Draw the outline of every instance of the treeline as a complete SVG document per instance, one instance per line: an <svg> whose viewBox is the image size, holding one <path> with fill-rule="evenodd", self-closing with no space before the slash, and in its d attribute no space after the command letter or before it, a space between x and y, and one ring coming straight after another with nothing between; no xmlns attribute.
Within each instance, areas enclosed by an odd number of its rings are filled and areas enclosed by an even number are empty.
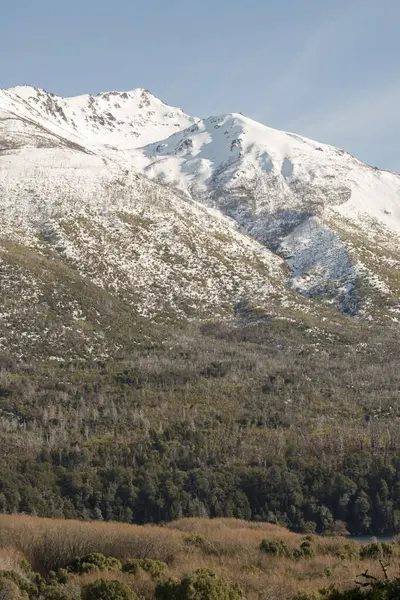
<svg viewBox="0 0 400 600"><path fill-rule="evenodd" d="M3 463L1 472L0 511L8 513L25 513L49 517L91 519L137 523L160 523L189 516L210 517L229 517L278 523L298 532L344 533L346 529L353 534L389 534L400 530L400 462L398 458L374 457L368 452L346 457L343 462L307 460L293 456L262 468L249 466L230 466L222 450L204 460L204 450L209 442L209 434L180 426L161 433L152 432L147 440L133 444L115 444L111 442L65 451L42 452L36 459L20 461L10 470Z"/></svg>

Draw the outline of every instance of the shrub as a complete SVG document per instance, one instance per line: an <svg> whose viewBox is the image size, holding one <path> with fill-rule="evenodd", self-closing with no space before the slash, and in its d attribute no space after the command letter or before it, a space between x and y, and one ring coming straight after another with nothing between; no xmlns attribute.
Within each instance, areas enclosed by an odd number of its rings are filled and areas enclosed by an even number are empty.
<svg viewBox="0 0 400 600"><path fill-rule="evenodd" d="M7 600L28 600L28 594L20 589L16 583L12 580L8 578L2 577L0 579L0 598Z"/></svg>
<svg viewBox="0 0 400 600"><path fill-rule="evenodd" d="M347 542L335 550L335 553L337 557L343 560L350 559L360 559L360 545L355 542L351 542Z"/></svg>
<svg viewBox="0 0 400 600"><path fill-rule="evenodd" d="M56 572L54 571L50 571L46 579L48 585L66 584L68 580L68 571L65 569L60 569Z"/></svg>
<svg viewBox="0 0 400 600"><path fill-rule="evenodd" d="M178 582L170 581L158 585L156 589L156 600L243 600L243 594L240 586L231 582L224 578L219 576L209 569L200 569Z"/></svg>
<svg viewBox="0 0 400 600"><path fill-rule="evenodd" d="M274 541L263 539L260 545L260 550L265 553L271 556L299 559L302 558L308 558L314 556L314 552L311 546L311 542L306 538L301 544L299 548L292 549L284 542L280 540Z"/></svg>
<svg viewBox="0 0 400 600"><path fill-rule="evenodd" d="M122 569L123 572L136 573L141 570L146 572L154 578L156 578L162 575L167 567L166 563L157 560L149 559L128 559L123 562Z"/></svg>
<svg viewBox="0 0 400 600"><path fill-rule="evenodd" d="M375 541L365 545L360 549L360 557L364 559L365 558L382 558L383 554L382 547L380 543Z"/></svg>
<svg viewBox="0 0 400 600"><path fill-rule="evenodd" d="M121 570L122 566L120 561L117 559L112 557L106 558L102 553L91 553L81 557L76 557L72 563L67 567L67 571L71 573L82 574L86 573L110 570Z"/></svg>
<svg viewBox="0 0 400 600"><path fill-rule="evenodd" d="M264 539L261 542L259 547L262 552L271 556L276 556L280 557L293 558L294 554L293 550L283 541L279 540L275 541Z"/></svg>
<svg viewBox="0 0 400 600"><path fill-rule="evenodd" d="M300 546L300 553L301 557L312 557L314 556L314 552L309 541L303 541Z"/></svg>
<svg viewBox="0 0 400 600"><path fill-rule="evenodd" d="M56 576L58 583L63 584L67 583L68 579L68 571L65 569L59 569L56 574Z"/></svg>
<svg viewBox="0 0 400 600"><path fill-rule="evenodd" d="M388 557L393 555L394 551L394 544L392 543L390 544L386 542L381 542L381 544L383 555L384 557Z"/></svg>
<svg viewBox="0 0 400 600"><path fill-rule="evenodd" d="M31 576L32 572L32 567L30 563L25 559L24 558L21 562L20 560L19 566L22 572L28 576Z"/></svg>
<svg viewBox="0 0 400 600"><path fill-rule="evenodd" d="M116 580L109 580L99 579L82 587L81 600L138 600L138 597L134 591L126 585Z"/></svg>
<svg viewBox="0 0 400 600"><path fill-rule="evenodd" d="M391 556L393 553L393 545L385 542L380 542L374 541L369 544L362 546L360 550L360 556L362 559L367 558L377 559Z"/></svg>
<svg viewBox="0 0 400 600"><path fill-rule="evenodd" d="M64 588L57 586L50 585L44 587L41 591L40 596L41 600L71 600L71 598Z"/></svg>
<svg viewBox="0 0 400 600"><path fill-rule="evenodd" d="M55 573L49 574L49 578L50 585L47 585L45 581L40 574L33 572L31 568L27 568L24 564L22 570L26 572L26 576L20 574L15 571L0 571L0 599L9 600L28 600L28 598L35 598L39 597L42 600L71 600L70 596L63 587L59 586Z"/></svg>
<svg viewBox="0 0 400 600"><path fill-rule="evenodd" d="M0 584L7 586L8 584L3 582L4 580L13 582L21 592L25 592L30 597L34 595L38 592L37 586L32 582L20 575L14 571L0 571Z"/></svg>

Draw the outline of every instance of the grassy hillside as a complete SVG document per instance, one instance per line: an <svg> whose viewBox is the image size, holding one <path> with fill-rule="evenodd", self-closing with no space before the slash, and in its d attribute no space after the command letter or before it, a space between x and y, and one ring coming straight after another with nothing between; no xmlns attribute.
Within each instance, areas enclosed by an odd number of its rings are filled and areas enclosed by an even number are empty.
<svg viewBox="0 0 400 600"><path fill-rule="evenodd" d="M48 584L56 585L65 598L77 597L82 587L100 578L121 581L148 600L153 599L157 585L169 579L179 580L199 569L211 569L216 575L239 585L245 598L249 600L264 598L271 600L287 600L302 592L309 593L334 584L344 589L354 586L358 575L367 569L371 575L380 576L379 558L385 557L389 572L394 572L400 556L400 547L396 544L378 548L371 546L363 550L361 546L338 537L301 536L271 524L257 524L231 519L183 519L162 527L63 521L22 516L0 516L0 570L13 570L26 579L26 566L20 564L23 559L28 560L34 571L39 572ZM89 559L78 562L73 559L95 552L121 560L122 566L100 564L97 570L88 566ZM286 554L276 554L276 548L285 548ZM136 564L128 563L126 559L140 559ZM69 573L57 571L69 566ZM51 571L58 572L57 578Z"/></svg>

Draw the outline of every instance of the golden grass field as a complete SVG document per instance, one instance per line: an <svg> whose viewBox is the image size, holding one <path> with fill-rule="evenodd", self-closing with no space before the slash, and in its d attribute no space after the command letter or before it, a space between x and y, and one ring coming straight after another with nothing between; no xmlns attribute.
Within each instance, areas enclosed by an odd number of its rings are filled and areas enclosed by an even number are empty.
<svg viewBox="0 0 400 600"><path fill-rule="evenodd" d="M130 558L149 558L163 561L168 565L166 577L179 578L199 568L207 567L241 585L248 600L265 598L269 600L288 599L300 592L310 592L334 584L341 588L350 586L361 572L369 568L369 573L379 575L380 567L378 560L361 560L356 556L350 556L354 543L340 537L307 536L316 556L297 559L267 556L258 548L263 539L284 541L293 548L298 547L305 537L273 524L248 522L232 519L219 519L211 520L195 518L179 520L163 526L146 525L142 526L119 523L88 522L46 519L21 515L0 515L0 570L18 570L20 562L24 557L31 563L34 569L43 573L65 566L75 557L91 552L98 552L121 559ZM157 582L144 572L135 575L110 571L101 573L101 577L122 580L146 598L152 598ZM74 587L100 577L96 572L79 576L74 575L68 585ZM398 557L394 556L390 567L396 575ZM347 543L348 548L343 556L343 549Z"/></svg>

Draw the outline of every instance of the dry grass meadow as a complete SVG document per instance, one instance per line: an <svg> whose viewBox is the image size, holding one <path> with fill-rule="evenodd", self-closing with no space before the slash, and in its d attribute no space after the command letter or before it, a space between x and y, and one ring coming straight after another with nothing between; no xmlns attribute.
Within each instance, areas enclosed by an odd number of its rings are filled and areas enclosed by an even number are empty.
<svg viewBox="0 0 400 600"><path fill-rule="evenodd" d="M258 548L263 539L283 541L292 548L298 548L306 538L276 525L264 523L253 523L231 519L208 520L195 518L179 520L164 526L141 526L118 523L88 522L46 519L28 516L0 515L0 570L18 570L21 559L26 558L35 570L44 573L64 567L76 556L81 556L91 552L98 552L121 559L132 558L148 558L163 561L168 567L162 578L179 578L199 568L207 567L241 585L248 600L265 598L269 600L288 599L300 592L312 592L336 583L341 589L350 586L361 572L368 568L370 573L379 575L380 567L378 560L360 560L357 551L358 546L342 537L307 536L315 556L294 560L289 558L268 556ZM145 572L134 574L110 571L101 573L101 577L121 580L129 585L145 598L153 598L157 581ZM67 585L77 587L100 576L97 572L81 575L74 575ZM397 557L393 556L391 568L395 576Z"/></svg>

